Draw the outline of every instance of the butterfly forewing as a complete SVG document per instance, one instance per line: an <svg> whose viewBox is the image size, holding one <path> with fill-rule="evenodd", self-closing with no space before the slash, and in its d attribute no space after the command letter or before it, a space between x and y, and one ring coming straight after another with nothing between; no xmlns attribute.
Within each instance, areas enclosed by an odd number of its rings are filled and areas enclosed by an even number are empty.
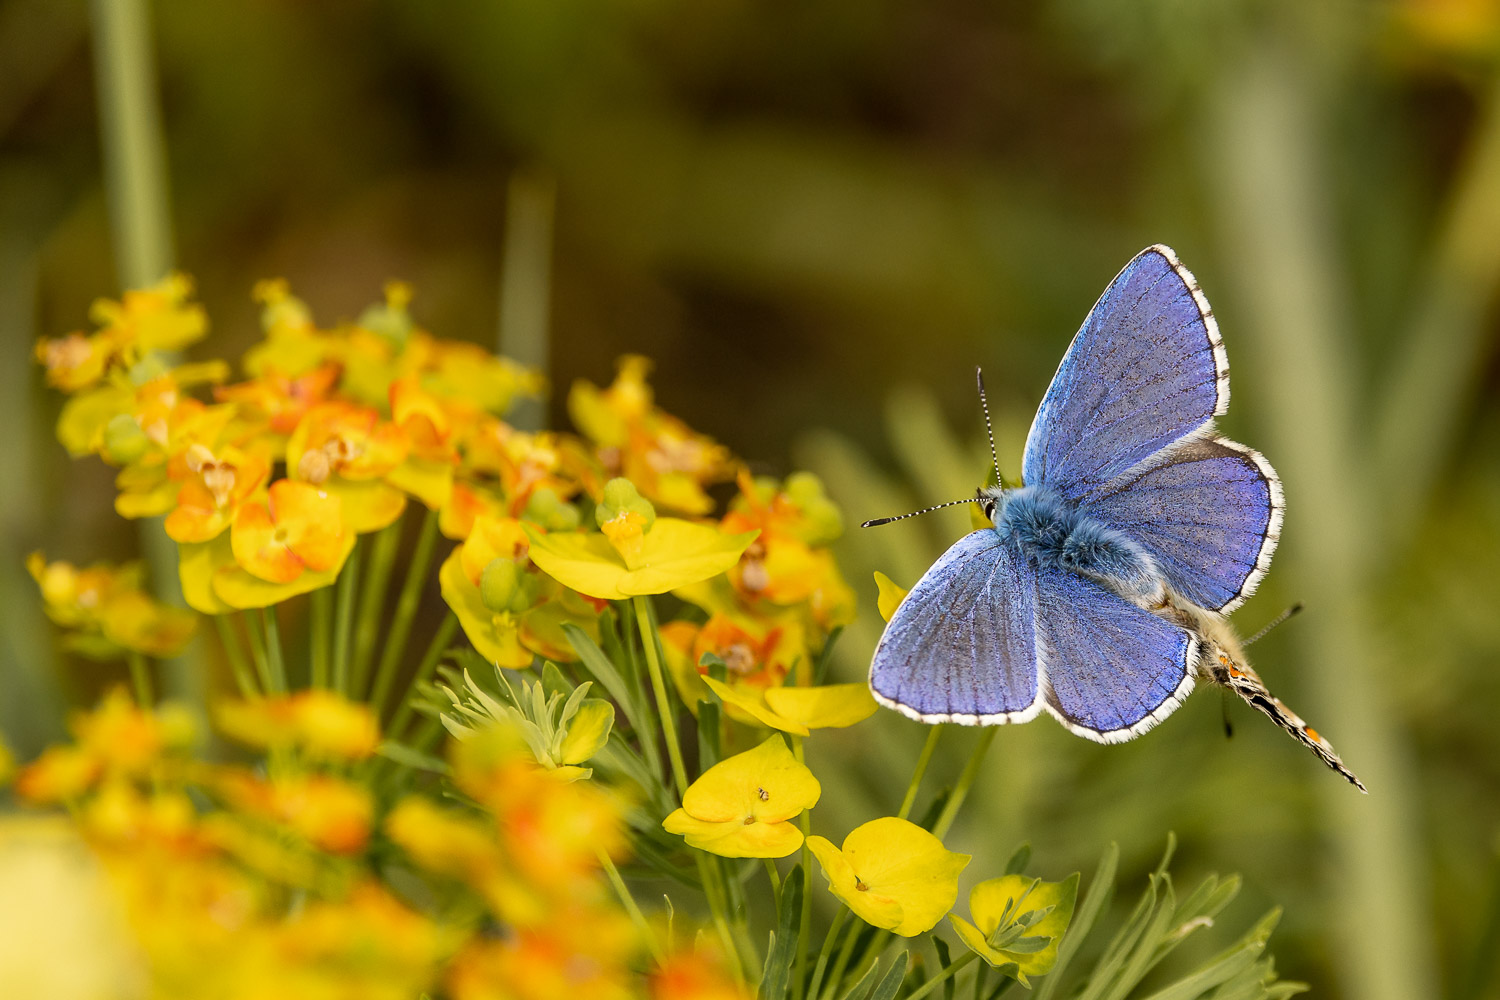
<svg viewBox="0 0 1500 1000"><path fill-rule="evenodd" d="M1027 440L1022 471L1027 485L1044 485L1071 500L1081 499L1122 473L1225 412L1228 404L1228 365L1211 311L1192 277L1168 248L1156 246L1141 252L1121 271L1094 306L1066 353L1041 404Z"/></svg>
<svg viewBox="0 0 1500 1000"><path fill-rule="evenodd" d="M1028 721L1040 711L1035 637L1036 595L1034 571L1012 547L1003 544L994 530L985 529L961 538L925 574L894 613L872 659L870 684L877 699L919 721L982 724Z"/></svg>

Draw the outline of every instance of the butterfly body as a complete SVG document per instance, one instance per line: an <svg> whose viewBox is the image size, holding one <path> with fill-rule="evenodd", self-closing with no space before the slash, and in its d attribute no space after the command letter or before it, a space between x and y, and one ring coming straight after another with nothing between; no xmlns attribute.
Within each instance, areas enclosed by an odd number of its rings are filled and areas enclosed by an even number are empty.
<svg viewBox="0 0 1500 1000"><path fill-rule="evenodd" d="M931 567L893 614L871 661L870 686L877 701L921 722L984 725L1026 722L1045 711L1077 735L1107 744L1132 739L1171 714L1201 678L1236 692L1363 790L1327 742L1266 690L1224 617L1245 601L1267 572L1280 532L1284 504L1279 477L1260 453L1218 435L1213 420L1228 410L1228 363L1213 314L1195 280L1170 249L1156 245L1142 252L1113 280L1071 343L1033 422L1022 461L1023 487L980 489L975 497L993 526L962 537Z"/></svg>

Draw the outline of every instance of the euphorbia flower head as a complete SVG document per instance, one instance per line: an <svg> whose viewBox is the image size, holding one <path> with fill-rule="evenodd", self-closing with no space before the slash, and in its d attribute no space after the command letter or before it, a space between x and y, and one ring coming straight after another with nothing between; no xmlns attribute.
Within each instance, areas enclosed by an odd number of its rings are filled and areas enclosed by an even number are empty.
<svg viewBox="0 0 1500 1000"><path fill-rule="evenodd" d="M952 907L957 896L957 877L970 860L970 856L948 851L934 834L904 819L885 817L862 824L848 835L840 849L821 836L808 837L808 845L828 878L830 891L866 922L908 938L929 931Z"/></svg>
<svg viewBox="0 0 1500 1000"><path fill-rule="evenodd" d="M780 735L774 735L755 748L729 758L708 769L683 795L683 805L662 822L667 832L683 834L688 845L725 857L783 858L801 847L804 836L789 820L817 803L822 789L810 770L793 756Z"/></svg>

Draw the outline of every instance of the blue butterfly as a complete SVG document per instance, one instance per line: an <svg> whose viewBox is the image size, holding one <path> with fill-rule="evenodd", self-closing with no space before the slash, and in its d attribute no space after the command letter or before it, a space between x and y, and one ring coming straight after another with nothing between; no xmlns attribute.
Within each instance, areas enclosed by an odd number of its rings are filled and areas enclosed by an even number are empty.
<svg viewBox="0 0 1500 1000"><path fill-rule="evenodd" d="M1263 455L1216 433L1214 422L1229 406L1229 368L1213 312L1193 276L1169 248L1157 245L1140 252L1108 286L1069 347L1034 419L1021 463L1024 487L982 487L973 500L993 524L957 541L924 575L894 613L874 654L869 681L876 700L920 722L986 725L1027 722L1045 711L1076 735L1107 744L1132 739L1167 718L1203 678L1233 691L1286 730L1363 791L1326 740L1270 694L1246 660L1241 644L1223 618L1247 600L1267 573L1285 512L1281 481Z"/></svg>

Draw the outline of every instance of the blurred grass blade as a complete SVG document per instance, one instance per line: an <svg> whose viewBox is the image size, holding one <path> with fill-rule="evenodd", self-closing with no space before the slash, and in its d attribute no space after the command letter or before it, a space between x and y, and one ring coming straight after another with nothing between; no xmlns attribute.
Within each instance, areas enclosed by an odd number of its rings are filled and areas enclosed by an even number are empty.
<svg viewBox="0 0 1500 1000"><path fill-rule="evenodd" d="M791 869L783 884L779 916L773 944L767 955L758 996L762 1000L782 1000L786 993L791 967L796 951L797 925L800 918L804 869L800 866Z"/></svg>

